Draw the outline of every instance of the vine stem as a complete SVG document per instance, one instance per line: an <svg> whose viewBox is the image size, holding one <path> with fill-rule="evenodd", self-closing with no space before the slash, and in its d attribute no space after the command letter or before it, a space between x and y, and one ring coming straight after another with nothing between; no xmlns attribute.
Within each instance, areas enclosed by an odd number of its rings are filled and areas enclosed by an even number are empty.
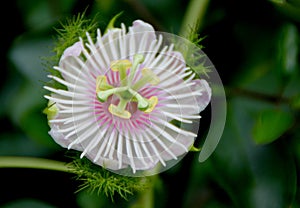
<svg viewBox="0 0 300 208"><path fill-rule="evenodd" d="M69 168L67 167L66 163L58 161L46 159L30 157L15 157L5 156L1 156L0 159L0 168L23 168L40 169L51 170L65 172L70 172Z"/></svg>
<svg viewBox="0 0 300 208"><path fill-rule="evenodd" d="M180 31L179 35L183 37L188 37L190 30L191 32L191 28L197 27L194 29L198 29L202 26L203 22L203 19L208 7L209 3L210 0L190 0L186 11L183 20Z"/></svg>

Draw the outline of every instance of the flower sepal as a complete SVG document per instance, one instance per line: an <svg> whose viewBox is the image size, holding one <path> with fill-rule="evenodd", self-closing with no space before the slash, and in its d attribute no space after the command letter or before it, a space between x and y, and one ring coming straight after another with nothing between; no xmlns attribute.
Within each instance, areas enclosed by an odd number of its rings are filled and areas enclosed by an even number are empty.
<svg viewBox="0 0 300 208"><path fill-rule="evenodd" d="M192 145L189 150L191 152L200 152L201 150L201 148L198 148L193 145Z"/></svg>
<svg viewBox="0 0 300 208"><path fill-rule="evenodd" d="M55 118L55 117L58 113L58 109L59 110L56 105L56 103L50 100L49 99L47 107L43 110L43 113L47 115L47 117L48 121L49 121Z"/></svg>

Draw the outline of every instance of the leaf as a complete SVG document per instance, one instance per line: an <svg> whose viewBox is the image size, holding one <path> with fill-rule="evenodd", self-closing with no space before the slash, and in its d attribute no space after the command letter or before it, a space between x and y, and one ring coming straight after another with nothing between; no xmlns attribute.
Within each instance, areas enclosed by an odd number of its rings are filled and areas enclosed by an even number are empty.
<svg viewBox="0 0 300 208"><path fill-rule="evenodd" d="M92 208L96 208L107 207L111 206L111 205L108 199L102 196L100 196L95 193L91 193L87 191L82 191L77 194L77 204L78 204L80 208L87 208L85 207Z"/></svg>
<svg viewBox="0 0 300 208"><path fill-rule="evenodd" d="M51 205L41 201L34 199L23 199L14 201L8 203L1 207L4 208L21 208L19 207L26 208L53 208L55 207Z"/></svg>
<svg viewBox="0 0 300 208"><path fill-rule="evenodd" d="M267 144L272 142L276 140L277 139L289 129L293 123L294 120L292 115L288 112L277 110L263 110L259 115L254 125L252 134L253 136L254 141L258 144Z"/></svg>
<svg viewBox="0 0 300 208"><path fill-rule="evenodd" d="M8 98L7 105L7 112L13 123L21 128L26 135L40 144L42 144L50 148L56 148L58 147L48 134L49 128L47 124L46 114L45 116L42 112L42 110L46 104L46 100L42 98L45 92L43 89L38 87L30 82L24 82L19 88L18 90L14 91L14 95Z"/></svg>
<svg viewBox="0 0 300 208"><path fill-rule="evenodd" d="M296 70L297 70L298 60L298 33L297 28L295 25L291 24L285 24L281 29L279 38L278 39L278 47L277 60L278 64L277 65L279 72L280 75L282 75L286 76L295 74Z"/></svg>
<svg viewBox="0 0 300 208"><path fill-rule="evenodd" d="M114 16L110 21L107 26L104 33L105 35L108 31L108 30L116 28L114 26L116 20L121 16L123 12L120 12Z"/></svg>
<svg viewBox="0 0 300 208"><path fill-rule="evenodd" d="M253 113L261 112L264 109L271 108L265 103L243 98L229 99L228 106L228 118L223 136L215 152L208 162L210 162L211 168L211 175L216 182L225 190L223 194L229 194L234 206L228 207L261 208L270 207L275 208L290 207L295 196L296 184L296 169L293 156L290 151L290 146L285 143L276 143L269 145L260 146L253 144L251 136L251 128L254 122ZM273 129L276 127L267 127Z"/></svg>
<svg viewBox="0 0 300 208"><path fill-rule="evenodd" d="M41 57L48 55L50 52L49 48L52 44L51 39L34 39L18 38L14 43L8 55L10 60L21 74L23 74L28 80L37 85L41 87L42 83L48 81L47 72L43 68L42 64Z"/></svg>
<svg viewBox="0 0 300 208"><path fill-rule="evenodd" d="M30 140L24 135L19 133L9 132L4 132L0 134L0 156L6 156L10 155L17 156L21 156L40 157L45 157L54 152L51 149Z"/></svg>
<svg viewBox="0 0 300 208"><path fill-rule="evenodd" d="M29 0L25 1L18 1L17 3L18 5L21 9L22 18L25 25L28 29L37 31L38 30L47 29L51 27L58 21L61 16L71 12L76 2L75 0L68 0L52 1L50 2L46 0L38 0L40 1L32 0Z"/></svg>
<svg viewBox="0 0 300 208"><path fill-rule="evenodd" d="M299 0L288 1L286 0L271 0L276 7L280 12L284 14L288 17L294 20L299 21L300 17L300 5Z"/></svg>

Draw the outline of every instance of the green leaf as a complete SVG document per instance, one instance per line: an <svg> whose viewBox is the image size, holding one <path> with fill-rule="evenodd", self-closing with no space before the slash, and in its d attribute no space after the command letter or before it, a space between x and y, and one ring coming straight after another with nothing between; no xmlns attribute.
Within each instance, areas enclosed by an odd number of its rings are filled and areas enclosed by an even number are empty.
<svg viewBox="0 0 300 208"><path fill-rule="evenodd" d="M293 19L294 20L299 21L300 19L300 5L299 0L288 1L286 0L271 0L271 1L276 7L280 12Z"/></svg>
<svg viewBox="0 0 300 208"><path fill-rule="evenodd" d="M76 2L76 0L61 0L57 1L39 0L40 1L32 0L28 0L26 1L20 1L16 2L21 9L20 10L24 24L30 30L37 30L48 29L54 25L62 16L67 14L71 12Z"/></svg>
<svg viewBox="0 0 300 208"><path fill-rule="evenodd" d="M298 109L300 109L300 95L298 95L294 97L291 104L293 108Z"/></svg>
<svg viewBox="0 0 300 208"><path fill-rule="evenodd" d="M280 32L279 40L278 42L277 65L279 72L280 75L288 76L289 75L295 74L296 70L297 70L298 60L298 31L296 26L292 24L285 24L282 28Z"/></svg>
<svg viewBox="0 0 300 208"><path fill-rule="evenodd" d="M48 134L49 128L47 122L46 115L43 114L42 111L46 103L46 99L43 99L43 94L46 92L31 82L24 82L14 93L14 95L9 98L7 106L7 112L13 123L21 128L26 135L40 144L42 144L50 148L56 148L58 147Z"/></svg>
<svg viewBox="0 0 300 208"><path fill-rule="evenodd" d="M121 16L123 12L121 12L117 14L111 19L106 28L104 34L107 33L108 30L110 29L114 29L114 25L116 20Z"/></svg>
<svg viewBox="0 0 300 208"><path fill-rule="evenodd" d="M300 0L287 0L288 3L296 7L300 7Z"/></svg>
<svg viewBox="0 0 300 208"><path fill-rule="evenodd" d="M285 0L269 0L272 2L280 4L283 4L287 1Z"/></svg>
<svg viewBox="0 0 300 208"><path fill-rule="evenodd" d="M287 4L295 7L300 7L300 1L298 0L269 0L269 1L274 3L276 4L283 5Z"/></svg>
<svg viewBox="0 0 300 208"><path fill-rule="evenodd" d="M47 72L43 68L42 64L41 57L49 55L50 51L49 48L52 44L51 39L48 38L44 39L40 38L36 39L33 37L20 37L14 41L13 45L8 53L8 57L13 64L20 73L24 75L27 79L33 83L38 85L41 87L42 83L48 81Z"/></svg>
<svg viewBox="0 0 300 208"><path fill-rule="evenodd" d="M92 208L98 208L107 207L111 206L111 204L108 200L108 199L102 196L100 196L95 193L91 193L87 191L82 191L77 194L77 204L78 204L80 208L87 208L85 207Z"/></svg>
<svg viewBox="0 0 300 208"><path fill-rule="evenodd" d="M229 196L233 203L230 207L256 208L275 207L291 207L296 191L296 168L290 146L283 142L275 143L271 145L265 145L259 146L254 144L251 139L251 128L255 120L252 113L257 113L265 109L271 109L266 103L243 98L229 99L228 106L228 115L224 133L222 138L215 152L209 160L211 167L210 175L225 191ZM272 129L277 128L268 126Z"/></svg>
<svg viewBox="0 0 300 208"><path fill-rule="evenodd" d="M51 205L41 201L34 199L20 199L22 200L18 200L10 202L0 207L5 208L21 208L19 207L26 208L53 208L55 207Z"/></svg>
<svg viewBox="0 0 300 208"><path fill-rule="evenodd" d="M293 123L293 116L288 112L277 110L263 110L259 115L254 125L253 132L253 137L254 141L258 144L266 144L272 142L277 139L289 129Z"/></svg>
<svg viewBox="0 0 300 208"><path fill-rule="evenodd" d="M6 156L11 155L16 156L20 156L41 157L47 157L48 155L53 153L52 149L49 148L36 142L32 142L32 140L29 140L25 135L18 133L10 132L0 133L0 156Z"/></svg>

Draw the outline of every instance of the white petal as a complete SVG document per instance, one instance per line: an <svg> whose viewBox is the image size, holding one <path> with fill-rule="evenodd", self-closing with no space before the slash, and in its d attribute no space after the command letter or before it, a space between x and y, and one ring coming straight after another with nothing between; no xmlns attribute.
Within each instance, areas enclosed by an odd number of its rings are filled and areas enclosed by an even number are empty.
<svg viewBox="0 0 300 208"><path fill-rule="evenodd" d="M186 149L188 149L193 145L194 141L194 137L182 135L175 132L168 128L164 130L173 137L176 141L176 143L174 143L168 146L168 150L179 157L180 156L187 153L187 151L181 146L185 146ZM162 157L167 161L173 159L167 152L162 152ZM177 145L180 144L182 145Z"/></svg>
<svg viewBox="0 0 300 208"><path fill-rule="evenodd" d="M51 126L51 128L49 132L50 136L55 140L55 142L62 146L62 147L67 148L67 147L69 143L69 142L65 137L63 134L58 131L59 129L59 125L55 124L49 126Z"/></svg>
<svg viewBox="0 0 300 208"><path fill-rule="evenodd" d="M81 53L84 47L83 46L81 42L79 41L75 43L71 46L66 49L63 54L60 60L61 63L65 58L70 56L74 56L78 57Z"/></svg>
<svg viewBox="0 0 300 208"><path fill-rule="evenodd" d="M193 91L196 91L197 89L201 89L201 94L200 96L196 96L197 102L199 109L200 112L204 110L209 103L211 99L211 96L212 92L210 87L206 80L202 79L200 80L193 80L194 83L196 83L192 88Z"/></svg>
<svg viewBox="0 0 300 208"><path fill-rule="evenodd" d="M129 43L128 55L131 56L138 53L145 54L149 53L148 52L152 53L154 51L150 51L150 48L152 44L152 42L156 40L156 37L154 29L151 25L140 20L136 20L135 22L134 20L132 27L129 27L129 31L126 38Z"/></svg>
<svg viewBox="0 0 300 208"><path fill-rule="evenodd" d="M101 40L98 40L98 45L100 46L99 51L101 53L106 57L106 65L109 66L111 61L122 59L121 58L119 47L120 47L119 41L122 41L118 38L122 32L122 30L120 29L111 29L107 31L107 32L102 38Z"/></svg>

